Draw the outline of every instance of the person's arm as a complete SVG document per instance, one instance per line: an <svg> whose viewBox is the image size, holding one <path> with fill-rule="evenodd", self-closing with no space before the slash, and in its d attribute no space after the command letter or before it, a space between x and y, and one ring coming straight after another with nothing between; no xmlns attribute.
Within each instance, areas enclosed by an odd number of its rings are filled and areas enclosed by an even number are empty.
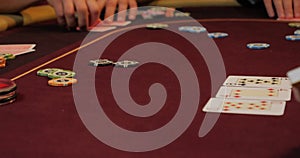
<svg viewBox="0 0 300 158"><path fill-rule="evenodd" d="M37 2L41 1L43 0L0 0L0 13L14 13L20 11L25 8Z"/></svg>

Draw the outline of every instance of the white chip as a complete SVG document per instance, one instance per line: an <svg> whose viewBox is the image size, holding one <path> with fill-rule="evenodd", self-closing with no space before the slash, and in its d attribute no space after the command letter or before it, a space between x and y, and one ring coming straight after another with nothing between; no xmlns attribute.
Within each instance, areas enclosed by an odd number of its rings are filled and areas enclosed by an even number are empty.
<svg viewBox="0 0 300 158"><path fill-rule="evenodd" d="M125 68L138 66L137 65L140 63L136 61L123 60L125 61L120 61L113 64L117 67L120 67Z"/></svg>

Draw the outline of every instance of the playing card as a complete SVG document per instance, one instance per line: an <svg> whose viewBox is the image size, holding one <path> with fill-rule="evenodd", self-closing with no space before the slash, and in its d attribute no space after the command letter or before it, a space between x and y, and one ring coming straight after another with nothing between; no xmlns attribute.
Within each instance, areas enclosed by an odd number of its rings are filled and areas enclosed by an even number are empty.
<svg viewBox="0 0 300 158"><path fill-rule="evenodd" d="M296 84L300 82L300 67L298 67L296 68L291 70L287 72L287 75L291 81L291 84Z"/></svg>
<svg viewBox="0 0 300 158"><path fill-rule="evenodd" d="M132 21L120 21L106 22L103 21L100 25L105 26L126 26L132 23L130 22Z"/></svg>
<svg viewBox="0 0 300 158"><path fill-rule="evenodd" d="M259 88L239 87L230 87L222 86L219 90L216 96L218 98L222 98L241 99L249 99L268 100L283 100L287 101L291 99L291 89L273 88Z"/></svg>
<svg viewBox="0 0 300 158"><path fill-rule="evenodd" d="M214 112L223 113L242 114L263 115L274 115L279 116L284 114L284 110L285 108L286 102L282 101L278 101L258 100L247 100L229 99L215 98L211 98L204 107L203 110L205 112Z"/></svg>
<svg viewBox="0 0 300 158"><path fill-rule="evenodd" d="M291 83L289 79L285 77L271 77L253 76L229 76L223 84L225 86L233 86L252 87L261 87L280 88L284 88L286 89L291 88Z"/></svg>
<svg viewBox="0 0 300 158"><path fill-rule="evenodd" d="M104 32L115 29L117 28L115 27L101 26L97 26L95 27L89 28L89 31L92 32Z"/></svg>
<svg viewBox="0 0 300 158"><path fill-rule="evenodd" d="M37 45L35 44L7 44L5 45L0 45L0 51L2 54L6 54L6 53L10 54L19 55L27 53L34 51L36 50L34 49L33 48Z"/></svg>

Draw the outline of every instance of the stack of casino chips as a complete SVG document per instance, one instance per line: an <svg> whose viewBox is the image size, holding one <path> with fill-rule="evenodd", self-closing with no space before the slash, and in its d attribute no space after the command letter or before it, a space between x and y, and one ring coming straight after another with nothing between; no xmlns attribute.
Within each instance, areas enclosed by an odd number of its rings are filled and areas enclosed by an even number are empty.
<svg viewBox="0 0 300 158"><path fill-rule="evenodd" d="M16 93L17 86L15 82L9 79L1 78L0 79L0 106L5 105L11 103L15 101L17 96L17 91Z"/></svg>
<svg viewBox="0 0 300 158"><path fill-rule="evenodd" d="M75 76L75 72L68 70L61 69L57 68L45 68L47 69L42 69L37 71L37 75L40 76L44 76L50 78L49 82L48 80L48 85L52 86L56 86L56 87L60 86L60 87L73 85L73 84L77 83L77 80L74 78L73 77Z"/></svg>

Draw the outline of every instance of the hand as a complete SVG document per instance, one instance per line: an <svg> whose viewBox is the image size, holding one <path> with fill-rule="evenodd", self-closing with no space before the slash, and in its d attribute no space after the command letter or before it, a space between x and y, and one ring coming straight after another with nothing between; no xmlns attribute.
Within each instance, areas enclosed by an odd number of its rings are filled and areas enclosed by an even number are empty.
<svg viewBox="0 0 300 158"><path fill-rule="evenodd" d="M136 0L104 0L107 2L101 4L100 8L106 7L105 16L105 21L110 22L112 22L114 17L113 14L114 16L117 5L118 7L118 14L117 21L125 21L126 19L127 12L126 11L129 7L129 18L130 20L134 20L136 18L137 12L137 4Z"/></svg>
<svg viewBox="0 0 300 158"><path fill-rule="evenodd" d="M274 4L277 15L280 18L300 18L300 0L264 0L264 3L269 16L272 17L276 16L275 15L275 12L273 7L273 3Z"/></svg>
<svg viewBox="0 0 300 158"><path fill-rule="evenodd" d="M94 23L99 19L100 13L100 7L104 0L96 1L98 0L47 0L49 4L53 6L55 10L57 16L57 20L59 24L63 26L67 26L68 29L75 29L78 27L85 30L86 28ZM78 19L77 21L76 19L76 15Z"/></svg>

